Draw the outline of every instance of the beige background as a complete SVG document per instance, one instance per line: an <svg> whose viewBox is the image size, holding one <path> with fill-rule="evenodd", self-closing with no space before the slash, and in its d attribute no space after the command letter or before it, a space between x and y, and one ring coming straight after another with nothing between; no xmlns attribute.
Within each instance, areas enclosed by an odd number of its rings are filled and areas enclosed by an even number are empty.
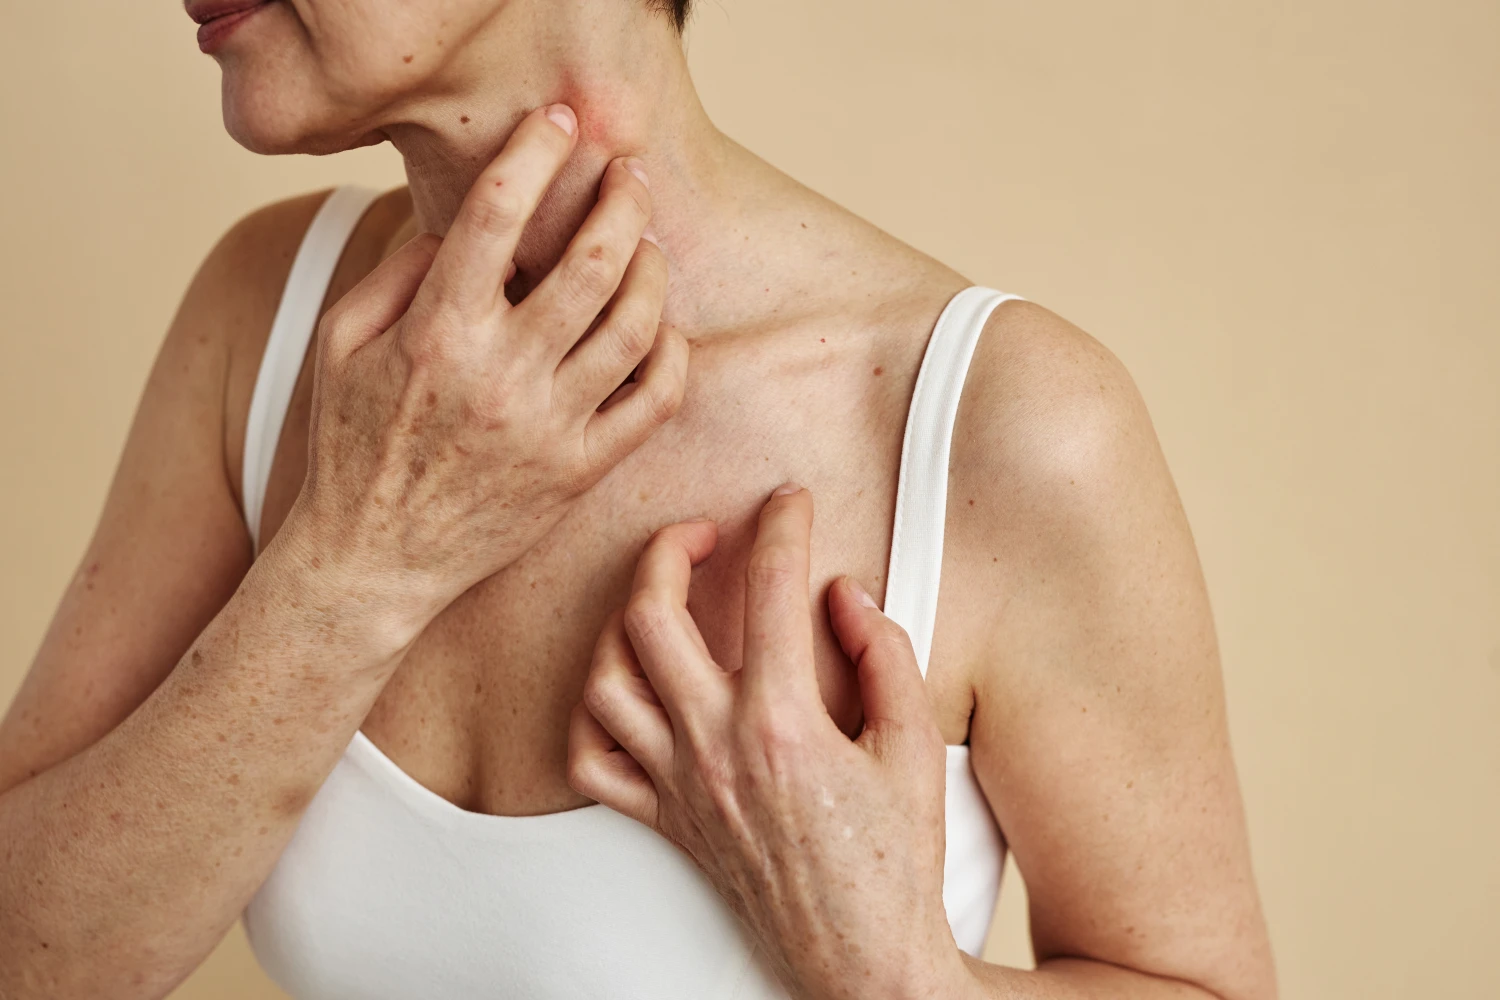
<svg viewBox="0 0 1500 1000"><path fill-rule="evenodd" d="M725 130L803 180L972 276L1043 302L1096 333L1128 363L1151 405L1196 532L1215 602L1258 869L1287 998L1500 998L1500 481L1500 5L1491 0L1302 0L1025 3L1013 0L705 0L689 46L707 106ZM219 127L216 74L175 1L8 5L0 18L0 293L5 319L0 385L0 704L12 696L93 523L152 354L197 260L237 215L267 200L337 182L400 183L399 160L386 148L321 160L255 158L232 144ZM176 995L181 998L272 998L237 932ZM995 956L1023 954L1024 903L1012 882L995 932Z"/></svg>

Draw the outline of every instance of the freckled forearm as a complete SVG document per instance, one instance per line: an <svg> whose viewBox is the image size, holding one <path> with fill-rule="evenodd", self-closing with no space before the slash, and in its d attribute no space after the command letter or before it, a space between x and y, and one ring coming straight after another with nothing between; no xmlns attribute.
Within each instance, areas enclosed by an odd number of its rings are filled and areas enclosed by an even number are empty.
<svg viewBox="0 0 1500 1000"><path fill-rule="evenodd" d="M955 990L943 994L945 1000L1242 1000L1237 997L1226 997L1186 981L1164 978L1107 963L1080 959L1057 959L1041 962L1036 970L1020 970L999 966L965 955L964 960L969 975L967 981ZM1274 995L1244 993L1243 1000L1273 1000Z"/></svg>
<svg viewBox="0 0 1500 1000"><path fill-rule="evenodd" d="M209 952L271 869L312 796L335 764L400 658L371 617L379 603L318 575L269 563L256 569L155 693L116 729L88 749L0 794L0 997L162 996Z"/></svg>

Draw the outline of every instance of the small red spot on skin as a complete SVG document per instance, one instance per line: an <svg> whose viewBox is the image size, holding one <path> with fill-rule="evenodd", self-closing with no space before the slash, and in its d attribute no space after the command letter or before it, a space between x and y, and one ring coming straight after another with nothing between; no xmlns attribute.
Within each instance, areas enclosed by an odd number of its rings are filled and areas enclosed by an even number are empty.
<svg viewBox="0 0 1500 1000"><path fill-rule="evenodd" d="M403 62L408 64L412 62L414 58L414 55L407 55L403 57Z"/></svg>
<svg viewBox="0 0 1500 1000"><path fill-rule="evenodd" d="M498 180L494 183L496 187L500 187L504 185L502 180Z"/></svg>
<svg viewBox="0 0 1500 1000"><path fill-rule="evenodd" d="M883 375L884 368L880 366L874 367L873 373L875 376L879 376Z"/></svg>
<svg viewBox="0 0 1500 1000"><path fill-rule="evenodd" d="M826 343L826 338L820 338L820 343Z"/></svg>

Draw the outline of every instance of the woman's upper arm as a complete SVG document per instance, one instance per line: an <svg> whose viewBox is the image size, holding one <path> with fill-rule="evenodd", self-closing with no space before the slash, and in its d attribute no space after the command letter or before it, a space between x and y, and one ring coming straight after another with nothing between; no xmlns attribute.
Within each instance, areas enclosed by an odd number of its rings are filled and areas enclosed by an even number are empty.
<svg viewBox="0 0 1500 1000"><path fill-rule="evenodd" d="M971 758L1028 885L1037 958L1088 958L1194 983L1231 1000L1274 996L1275 987L1228 736L1221 674L1210 606L1191 534L1144 405L1121 363L1093 339L1040 307L1025 304L996 314L965 392L954 456L955 486L977 500L955 527L968 550L994 553L978 592L989 594L988 658L976 673Z"/></svg>
<svg viewBox="0 0 1500 1000"><path fill-rule="evenodd" d="M205 259L183 300L155 360L96 529L78 569L67 588L25 680L0 726L0 792L87 748L129 715L157 686L234 591L251 561L250 545L226 458L226 440L243 438L243 413L226 420L226 399L247 396L239 384L251 378L298 241L317 205L316 199L301 198L259 210L233 227Z"/></svg>

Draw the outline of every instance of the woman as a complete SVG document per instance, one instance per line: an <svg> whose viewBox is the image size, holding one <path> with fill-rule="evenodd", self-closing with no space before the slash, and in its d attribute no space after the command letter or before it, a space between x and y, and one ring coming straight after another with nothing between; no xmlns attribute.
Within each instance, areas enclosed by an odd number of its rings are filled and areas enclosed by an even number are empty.
<svg viewBox="0 0 1500 1000"><path fill-rule="evenodd" d="M1271 997L1275 991L1228 745L1211 618L1190 535L1139 397L1116 360L1092 339L1042 308L979 287L797 185L716 132L694 95L679 42L686 9L633 0L188 0L202 46L223 65L225 123L238 142L263 153L326 152L388 140L404 155L410 187L372 199L352 189L271 205L238 224L205 260L162 347L95 538L0 733L0 995L161 997L201 961L241 911L265 967L298 998L345 997ZM1004 970L977 960L1007 845L1029 881L1037 971Z"/></svg>

